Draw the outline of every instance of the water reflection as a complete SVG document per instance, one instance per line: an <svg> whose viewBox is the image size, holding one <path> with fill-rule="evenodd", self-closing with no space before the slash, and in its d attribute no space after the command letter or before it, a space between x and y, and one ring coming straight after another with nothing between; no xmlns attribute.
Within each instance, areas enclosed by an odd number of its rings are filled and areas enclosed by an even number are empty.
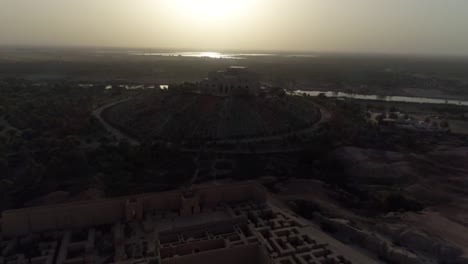
<svg viewBox="0 0 468 264"><path fill-rule="evenodd" d="M236 60L246 59L246 57L260 57L273 56L277 56L276 54L272 54L250 53L231 53L209 52L130 52L129 55L140 56L155 56L178 57L185 57L202 58L225 59L238 59Z"/></svg>
<svg viewBox="0 0 468 264"><path fill-rule="evenodd" d="M374 95L354 94L342 92L330 91L306 91L298 90L293 93L297 95L307 94L311 96L317 96L322 94L328 97L343 98L366 100L384 101L391 102L402 102L415 103L438 104L444 104L453 105L468 106L468 101L460 100L443 99L429 98L419 97L397 96L390 96Z"/></svg>
<svg viewBox="0 0 468 264"><path fill-rule="evenodd" d="M131 55L142 56L157 56L178 57L186 57L203 58L224 59L243 59L242 57L236 56L241 54L226 54L215 52L161 52L134 52L136 53L131 53Z"/></svg>

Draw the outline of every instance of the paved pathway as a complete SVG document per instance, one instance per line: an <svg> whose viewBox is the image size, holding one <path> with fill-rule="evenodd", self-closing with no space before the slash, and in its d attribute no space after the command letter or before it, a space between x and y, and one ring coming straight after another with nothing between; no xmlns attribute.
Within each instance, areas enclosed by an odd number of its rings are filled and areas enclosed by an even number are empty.
<svg viewBox="0 0 468 264"><path fill-rule="evenodd" d="M92 114L104 127L107 131L116 137L118 141L125 139L126 140L132 145L139 145L140 143L139 141L127 135L107 122L102 116L102 112L109 108L114 106L128 101L132 99L125 99L116 102L110 103L106 105L100 107L94 110Z"/></svg>
<svg viewBox="0 0 468 264"><path fill-rule="evenodd" d="M12 126L9 122L2 117L0 117L0 125L4 127L3 130L3 132L6 132L8 130L13 130L17 131L20 129L16 129L18 128Z"/></svg>
<svg viewBox="0 0 468 264"><path fill-rule="evenodd" d="M286 137L294 135L308 134L314 132L318 128L320 124L327 122L331 118L331 113L327 111L324 107L320 106L321 105L314 104L320 111L321 116L319 121L310 127L300 130L296 130L288 133L271 136L261 137L257 137L242 139L238 139L216 140L208 143L215 143L219 144L228 143L252 143L266 141L271 141L280 140Z"/></svg>

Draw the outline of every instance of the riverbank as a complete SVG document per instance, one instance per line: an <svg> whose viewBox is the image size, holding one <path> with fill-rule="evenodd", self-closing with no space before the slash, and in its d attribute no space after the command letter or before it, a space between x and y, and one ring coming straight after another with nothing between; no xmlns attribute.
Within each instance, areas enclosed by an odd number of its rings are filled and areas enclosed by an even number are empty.
<svg viewBox="0 0 468 264"><path fill-rule="evenodd" d="M322 95L327 97L340 98L373 101L396 102L420 104L430 104L449 105L468 106L468 100L453 99L437 98L417 97L409 96L394 96L380 95L364 94L350 93L335 91L322 91L316 90L312 91L302 90L298 90L291 92L291 94L300 95L318 96Z"/></svg>

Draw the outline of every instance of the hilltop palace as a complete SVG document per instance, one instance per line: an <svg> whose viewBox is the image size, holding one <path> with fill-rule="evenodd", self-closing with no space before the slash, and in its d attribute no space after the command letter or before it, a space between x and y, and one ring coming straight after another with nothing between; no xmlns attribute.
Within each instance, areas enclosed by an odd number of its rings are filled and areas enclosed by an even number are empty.
<svg viewBox="0 0 468 264"><path fill-rule="evenodd" d="M200 82L200 87L203 93L211 94L218 96L227 96L236 95L243 96L256 95L260 87L260 83L257 74L250 71L245 67L239 66L230 66L227 70L223 71L211 72L208 78Z"/></svg>
<svg viewBox="0 0 468 264"><path fill-rule="evenodd" d="M11 264L29 263L34 264L124 263L179 264L212 263L237 264L273 263L278 264L304 264L308 263L327 264L372 263L355 251L326 235L307 221L275 205L268 198L269 196L263 188L254 184L246 183L226 186L206 187L195 187L189 191L176 191L73 203L5 211L1 219L2 235L0 241L0 263Z"/></svg>

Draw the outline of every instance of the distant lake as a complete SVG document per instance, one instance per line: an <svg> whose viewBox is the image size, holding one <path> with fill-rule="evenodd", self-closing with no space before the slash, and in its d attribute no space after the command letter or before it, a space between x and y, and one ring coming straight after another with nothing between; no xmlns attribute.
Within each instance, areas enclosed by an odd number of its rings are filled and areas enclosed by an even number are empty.
<svg viewBox="0 0 468 264"><path fill-rule="evenodd" d="M153 56L176 57L186 57L201 58L224 59L234 59L239 60L246 59L250 57L273 57L296 58L316 58L319 56L315 54L287 54L265 53L234 53L212 52L208 51L202 52L194 51L172 52L151 52L130 50L128 51L110 51L102 50L95 53L102 54L114 54L112 53L120 54L124 53L133 56Z"/></svg>
<svg viewBox="0 0 468 264"><path fill-rule="evenodd" d="M210 52L130 52L129 55L140 56L157 56L180 57L189 57L202 58L225 59L245 59L245 57L272 56L276 56L276 54L256 54L252 53L244 54L232 54L228 53Z"/></svg>
<svg viewBox="0 0 468 264"><path fill-rule="evenodd" d="M431 98L418 97L400 96L392 96L370 95L358 94L341 92L329 91L306 91L299 90L292 92L297 95L307 94L311 96L317 96L323 94L328 97L340 98L344 98L364 100L378 101L395 102L419 103L428 104L444 104L451 105L468 106L468 101L462 100L443 99Z"/></svg>

